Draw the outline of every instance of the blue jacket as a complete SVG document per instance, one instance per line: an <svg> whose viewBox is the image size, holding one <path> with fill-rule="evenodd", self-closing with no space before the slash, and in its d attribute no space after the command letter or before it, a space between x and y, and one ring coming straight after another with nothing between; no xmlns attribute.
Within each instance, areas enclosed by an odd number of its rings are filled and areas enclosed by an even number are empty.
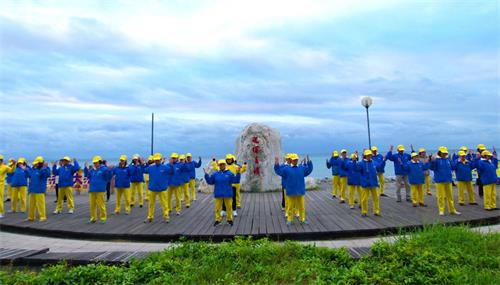
<svg viewBox="0 0 500 285"><path fill-rule="evenodd" d="M116 167L112 168L113 176L115 176L115 187L118 188L128 188L130 187L131 177L135 174L134 170L127 166L128 167Z"/></svg>
<svg viewBox="0 0 500 285"><path fill-rule="evenodd" d="M281 183L282 189L286 189L285 179L281 176ZM289 165L287 164L280 164L279 167L281 170L279 171L283 171L282 168L289 167Z"/></svg>
<svg viewBox="0 0 500 285"><path fill-rule="evenodd" d="M405 153L401 154L397 153L393 155L391 151L389 151L386 156L386 158L394 163L394 167L395 175L408 175L408 173L403 167L411 158L409 154ZM401 162L400 164L399 160L400 158Z"/></svg>
<svg viewBox="0 0 500 285"><path fill-rule="evenodd" d="M466 160L464 164L463 162L457 160L453 160L455 161L452 161L452 169L455 170L457 181L464 181L468 182L472 181L472 171L474 168L474 163Z"/></svg>
<svg viewBox="0 0 500 285"><path fill-rule="evenodd" d="M385 161L383 157L381 154L377 154L372 157L372 160L376 163L376 167L377 173L385 173L386 159Z"/></svg>
<svg viewBox="0 0 500 285"><path fill-rule="evenodd" d="M182 179L182 172L186 169L186 165L183 163L177 162L173 164L167 164L168 174L169 172L170 177L168 186L178 186L184 183Z"/></svg>
<svg viewBox="0 0 500 285"><path fill-rule="evenodd" d="M26 171L19 167L15 167L17 168L11 173L13 174L12 177L11 185L12 187L16 187L27 186L28 184Z"/></svg>
<svg viewBox="0 0 500 285"><path fill-rule="evenodd" d="M412 185L417 185L424 184L425 182L425 176L424 171L428 169L429 169L429 163L425 164L419 161L417 162L409 161L403 166L408 172L409 183Z"/></svg>
<svg viewBox="0 0 500 285"><path fill-rule="evenodd" d="M29 168L29 166L26 170L26 174L30 179L30 181L28 189L28 193L33 193L37 194L46 192L47 184L47 180L50 176L50 170L48 167L36 168Z"/></svg>
<svg viewBox="0 0 500 285"><path fill-rule="evenodd" d="M193 170L195 169L193 168L192 168L192 164L186 163L182 163L183 165L183 167L181 171L181 184L188 183L190 179L192 169Z"/></svg>
<svg viewBox="0 0 500 285"><path fill-rule="evenodd" d="M106 166L102 165L99 168L95 169L84 168L84 173L87 178L88 176L90 186L89 191L90 193L95 192L106 192L106 189L107 183L111 181L112 177L112 171L107 168Z"/></svg>
<svg viewBox="0 0 500 285"><path fill-rule="evenodd" d="M190 179L195 179L196 177L196 172L195 168L200 168L202 164L202 162L200 158L198 162L193 161L185 163L188 165L189 165L190 173Z"/></svg>
<svg viewBox="0 0 500 285"><path fill-rule="evenodd" d="M346 177L347 175L347 171L341 166L344 164L348 162L349 161L347 158L343 159L340 156L339 159L331 161L330 162L332 166L334 166L338 167L339 172L339 176L342 177Z"/></svg>
<svg viewBox="0 0 500 285"><path fill-rule="evenodd" d="M483 159L480 159L477 163L477 168L482 184L485 185L497 183L498 178L496 174L496 170L498 166L498 160L494 158L491 158L491 162Z"/></svg>
<svg viewBox="0 0 500 285"><path fill-rule="evenodd" d="M377 162L373 160L371 161L362 160L361 162L357 163L356 164L356 171L360 173L360 181L361 187L366 188L370 188L377 187L379 186L378 182L377 173Z"/></svg>
<svg viewBox="0 0 500 285"><path fill-rule="evenodd" d="M348 160L350 161L343 163L341 168L343 168L347 173L347 184L350 185L357 185L357 186L361 185L361 176L357 169L357 166L358 162L353 162L352 160Z"/></svg>
<svg viewBox="0 0 500 285"><path fill-rule="evenodd" d="M72 187L74 183L73 182L73 176L76 172L80 170L80 166L79 166L78 162L75 161L74 165L72 164L68 164L64 166L60 166L58 169L56 165L53 166L52 171L53 175L58 176L59 176L59 178L58 183L59 187Z"/></svg>
<svg viewBox="0 0 500 285"><path fill-rule="evenodd" d="M328 169L332 168L332 176L338 176L339 174L339 170L340 166L334 162L337 160L341 160L340 159L339 157L335 158L332 156L329 161L326 162L326 165Z"/></svg>
<svg viewBox="0 0 500 285"><path fill-rule="evenodd" d="M149 183L148 188L150 191L157 192L165 191L168 187L170 178L168 165L161 164L155 165L157 164L151 164L144 169L144 173L149 173Z"/></svg>
<svg viewBox="0 0 500 285"><path fill-rule="evenodd" d="M274 167L275 173L280 176L285 180L285 187L287 196L305 195L305 177L311 173L313 169L313 165L311 161L307 161L309 162L305 165L300 165L294 166L282 167L281 168L279 164L275 164Z"/></svg>
<svg viewBox="0 0 500 285"><path fill-rule="evenodd" d="M451 183L452 181L452 171L451 160L447 158L445 159L440 158L436 158L435 161L431 161L430 164L430 169L433 170L434 174L434 181L437 183Z"/></svg>
<svg viewBox="0 0 500 285"><path fill-rule="evenodd" d="M7 173L6 180L7 184L11 185L12 183L13 172L9 173Z"/></svg>
<svg viewBox="0 0 500 285"><path fill-rule="evenodd" d="M232 172L228 170L222 171L216 171L211 175L205 174L205 179L207 183L211 185L215 185L214 188L214 198L229 198L233 197L233 193L232 186L235 182L236 176Z"/></svg>
<svg viewBox="0 0 500 285"><path fill-rule="evenodd" d="M136 183L144 182L144 169L148 166L142 165L136 165L132 164L128 166L133 172L132 176L130 177L130 181Z"/></svg>

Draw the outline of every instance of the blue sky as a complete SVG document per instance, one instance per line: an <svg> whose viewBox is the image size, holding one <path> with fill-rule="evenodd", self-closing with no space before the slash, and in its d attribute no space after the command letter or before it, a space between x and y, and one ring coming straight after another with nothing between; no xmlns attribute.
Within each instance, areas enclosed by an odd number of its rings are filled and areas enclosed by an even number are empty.
<svg viewBox="0 0 500 285"><path fill-rule="evenodd" d="M338 148L361 149L367 145L365 113L359 101L362 96L372 96L375 104L370 108L373 143L385 150L389 144L411 144L432 148L442 145L454 148L479 144L500 145L500 4L496 1L465 1L1 1L0 9L0 152L6 156L33 156L41 154L51 158L66 155L89 157L97 153L113 159L122 153L148 153L151 111L156 113L156 147L161 152L180 151L203 155L222 154L234 150L234 141L246 124L261 121L279 130L285 150L301 153L324 154Z"/></svg>

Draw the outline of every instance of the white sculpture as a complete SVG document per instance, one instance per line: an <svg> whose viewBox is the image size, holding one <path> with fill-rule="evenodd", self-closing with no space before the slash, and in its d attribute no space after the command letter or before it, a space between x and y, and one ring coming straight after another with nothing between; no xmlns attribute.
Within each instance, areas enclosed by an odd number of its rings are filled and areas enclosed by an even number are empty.
<svg viewBox="0 0 500 285"><path fill-rule="evenodd" d="M242 191L250 191L254 192L271 191L280 189L281 185L281 178L274 173L274 157L282 157L281 150L281 139L278 131L262 124L252 123L244 128L236 142L236 149L235 153L239 164L246 162L248 163L248 168L246 172L242 177L241 182L241 187Z"/></svg>

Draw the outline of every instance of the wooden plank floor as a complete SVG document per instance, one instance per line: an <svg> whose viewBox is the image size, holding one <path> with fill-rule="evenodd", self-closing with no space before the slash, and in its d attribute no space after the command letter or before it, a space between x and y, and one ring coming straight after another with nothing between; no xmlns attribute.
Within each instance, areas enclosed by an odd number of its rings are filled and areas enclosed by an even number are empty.
<svg viewBox="0 0 500 285"><path fill-rule="evenodd" d="M242 205L233 227L225 224L213 228L214 214L213 199L211 195L198 193L198 200L193 202L188 210L184 206L181 216L171 215L171 223L162 223L161 208L157 202L154 222L147 224L143 223L147 213L146 204L144 208L133 207L131 215L113 215L115 203L114 194L107 204L108 220L106 224L87 224L89 217L88 195L84 194L75 196L76 211L73 215L65 213L57 215L51 214L55 207L54 194L49 194L46 201L48 220L42 223L24 221L26 214L20 213L7 213L6 217L0 220L0 230L58 237L85 239L146 241L170 241L185 237L196 240L209 240L218 241L239 236L269 237L276 240L291 239L301 240L330 239L360 236L372 236L387 232L394 232L402 228L412 228L435 223L497 224L500 220L500 211L486 211L482 209L482 198L475 197L479 205L456 206L463 215L439 217L435 196L425 196L426 202L429 206L425 208L413 208L409 202L398 203L392 197L381 197L381 217L376 217L371 214L371 202L369 217L361 217L359 208L351 210L347 204L340 204L338 199L331 199L329 190L325 189L308 192L306 196L306 208L309 225L300 225L296 220L292 226L287 226L281 207L281 193L242 193ZM10 203L5 204L6 209L10 209Z"/></svg>

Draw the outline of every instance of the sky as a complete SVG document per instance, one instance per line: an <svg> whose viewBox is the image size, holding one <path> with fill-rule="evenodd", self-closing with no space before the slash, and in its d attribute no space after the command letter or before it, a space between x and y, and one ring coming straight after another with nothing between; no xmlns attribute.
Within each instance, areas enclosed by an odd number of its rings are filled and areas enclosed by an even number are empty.
<svg viewBox="0 0 500 285"><path fill-rule="evenodd" d="M463 145L474 147L479 143L500 146L500 5L498 1L378 1L269 1L10 1L0 1L0 154L13 157L43 155L47 157L72 156L86 158L99 154L110 159L123 153L147 155L150 148L150 113L155 112L155 152L191 152L196 156L220 155L234 150L236 138L247 124L254 122L266 124L280 131L284 151L327 155L334 149L362 149L368 145L365 108L359 102L365 95L373 98L370 114L372 144L384 150L391 144L412 144L432 149L444 144L453 149Z"/></svg>

